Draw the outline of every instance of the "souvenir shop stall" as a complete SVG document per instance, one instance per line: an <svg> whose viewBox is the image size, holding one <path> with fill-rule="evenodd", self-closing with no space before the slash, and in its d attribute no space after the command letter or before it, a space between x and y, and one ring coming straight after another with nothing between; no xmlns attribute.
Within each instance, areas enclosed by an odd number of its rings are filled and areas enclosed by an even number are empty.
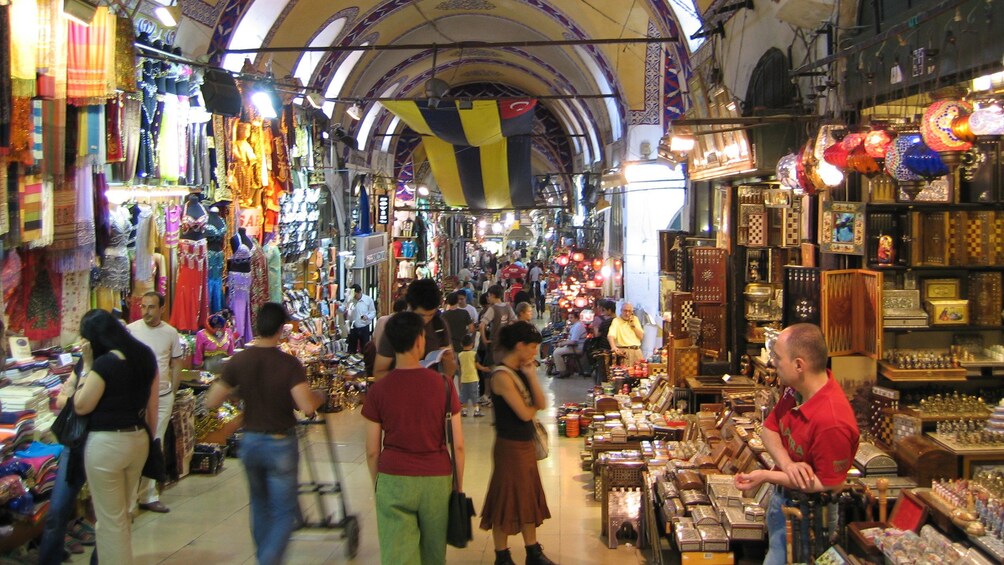
<svg viewBox="0 0 1004 565"><path fill-rule="evenodd" d="M185 476L198 442L224 443L240 422L240 408L232 405L211 414L202 409L198 396L232 352L252 339L255 310L267 300L284 304L297 322L296 338L333 353L338 334L333 303L339 280L330 266L338 255L332 186L336 186L328 121L322 113L293 106L280 81L247 65L237 80L227 72L190 61L173 42L173 30L116 8L98 7L85 23L71 19L49 2L0 2L0 190L0 235L3 243L2 282L6 335L12 338L2 392L0 478L5 509L0 521L36 525L43 512L58 445L36 455L31 439L45 438L52 416L49 404L72 365L82 314L94 305L114 313L127 323L142 319L139 304L146 291L164 295L163 319L179 330L185 345L183 387L178 392L166 449L170 475ZM6 530L0 527L0 547L7 547ZM30 467L18 464L18 457L31 458Z"/></svg>

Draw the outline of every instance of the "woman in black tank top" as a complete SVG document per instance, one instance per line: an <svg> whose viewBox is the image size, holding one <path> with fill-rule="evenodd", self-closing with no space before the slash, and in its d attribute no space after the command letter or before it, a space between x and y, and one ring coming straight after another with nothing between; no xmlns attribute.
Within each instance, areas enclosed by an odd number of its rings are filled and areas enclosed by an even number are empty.
<svg viewBox="0 0 1004 565"><path fill-rule="evenodd" d="M490 389L495 417L496 439L493 450L494 468L483 508L480 528L492 531L497 564L505 565L514 564L508 545L508 536L521 534L526 548L526 564L549 565L555 563L545 556L536 538L536 530L550 515L537 466L533 421L539 411L547 408L546 400L537 377L534 361L543 337L531 323L520 321L501 328L496 342L500 349L501 362L493 371L490 381Z"/></svg>

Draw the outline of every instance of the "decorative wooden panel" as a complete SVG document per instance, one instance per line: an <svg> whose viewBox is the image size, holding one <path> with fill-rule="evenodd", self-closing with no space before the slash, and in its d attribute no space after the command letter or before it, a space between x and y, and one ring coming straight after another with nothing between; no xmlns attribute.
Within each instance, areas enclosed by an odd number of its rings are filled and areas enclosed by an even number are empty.
<svg viewBox="0 0 1004 565"><path fill-rule="evenodd" d="M699 347L705 352L712 351L716 352L715 359L727 359L727 320L726 305L694 304L695 315L702 320L701 326Z"/></svg>
<svg viewBox="0 0 1004 565"><path fill-rule="evenodd" d="M693 305L692 294L688 292L678 292L670 292L668 309L671 313L671 334L673 338L681 339L688 336L685 324L685 319L694 316L694 309Z"/></svg>
<svg viewBox="0 0 1004 565"><path fill-rule="evenodd" d="M948 266L950 220L948 212L925 212L922 218L922 233L924 253L923 262L924 266Z"/></svg>
<svg viewBox="0 0 1004 565"><path fill-rule="evenodd" d="M727 267L727 255L723 248L693 248L689 250L693 275L691 289L694 303L710 303L721 304L726 301L727 285L726 277Z"/></svg>
<svg viewBox="0 0 1004 565"><path fill-rule="evenodd" d="M1004 306L1002 302L1002 273L998 271L993 272L975 272L969 274L968 289L967 296L969 300L971 323L978 325L1000 325L1001 311Z"/></svg>
<svg viewBox="0 0 1004 565"><path fill-rule="evenodd" d="M854 269L822 272L821 295L822 299L821 320L821 327L827 341L831 356L839 355L860 354L876 359L881 356L882 322L882 273L868 270Z"/></svg>
<svg viewBox="0 0 1004 565"><path fill-rule="evenodd" d="M750 247L762 247L767 245L767 217L766 213L753 213L748 216L748 224L747 245Z"/></svg>
<svg viewBox="0 0 1004 565"><path fill-rule="evenodd" d="M808 323L819 324L821 311L820 302L821 278L821 269L814 267L788 266L784 268L783 291L783 307L782 322L784 326L800 323Z"/></svg>
<svg viewBox="0 0 1004 565"><path fill-rule="evenodd" d="M993 234L995 215L994 211L973 211L968 214L965 235L966 256L968 260L967 265L990 266L993 262Z"/></svg>
<svg viewBox="0 0 1004 565"><path fill-rule="evenodd" d="M965 236L968 224L967 215L966 211L953 211L948 212L949 222L949 236L948 240L949 258L949 263L953 265L965 265L969 263L967 246Z"/></svg>

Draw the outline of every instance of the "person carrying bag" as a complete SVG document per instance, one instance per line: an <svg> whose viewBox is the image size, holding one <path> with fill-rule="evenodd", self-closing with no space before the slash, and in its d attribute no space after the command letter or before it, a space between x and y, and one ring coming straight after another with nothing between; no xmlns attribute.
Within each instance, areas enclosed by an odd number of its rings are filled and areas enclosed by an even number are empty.
<svg viewBox="0 0 1004 565"><path fill-rule="evenodd" d="M445 376L442 377L446 381L445 430L445 439L449 447L452 467L452 489L450 495L448 511L447 544L459 548L465 548L473 538L472 518L476 513L472 499L459 489L452 425L452 414L450 408L450 395L451 387Z"/></svg>

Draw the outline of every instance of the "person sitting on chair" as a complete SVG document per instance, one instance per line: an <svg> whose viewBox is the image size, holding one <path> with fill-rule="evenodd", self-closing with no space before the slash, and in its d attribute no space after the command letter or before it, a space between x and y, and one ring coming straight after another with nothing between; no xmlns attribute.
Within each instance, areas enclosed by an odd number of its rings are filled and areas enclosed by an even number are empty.
<svg viewBox="0 0 1004 565"><path fill-rule="evenodd" d="M580 321L578 312L569 312L567 325L569 326L568 339L559 342L558 347L553 351L552 356L555 368L558 372L558 378L567 378L568 376L565 355L570 354L581 354L583 345L586 339L587 331L585 324Z"/></svg>

